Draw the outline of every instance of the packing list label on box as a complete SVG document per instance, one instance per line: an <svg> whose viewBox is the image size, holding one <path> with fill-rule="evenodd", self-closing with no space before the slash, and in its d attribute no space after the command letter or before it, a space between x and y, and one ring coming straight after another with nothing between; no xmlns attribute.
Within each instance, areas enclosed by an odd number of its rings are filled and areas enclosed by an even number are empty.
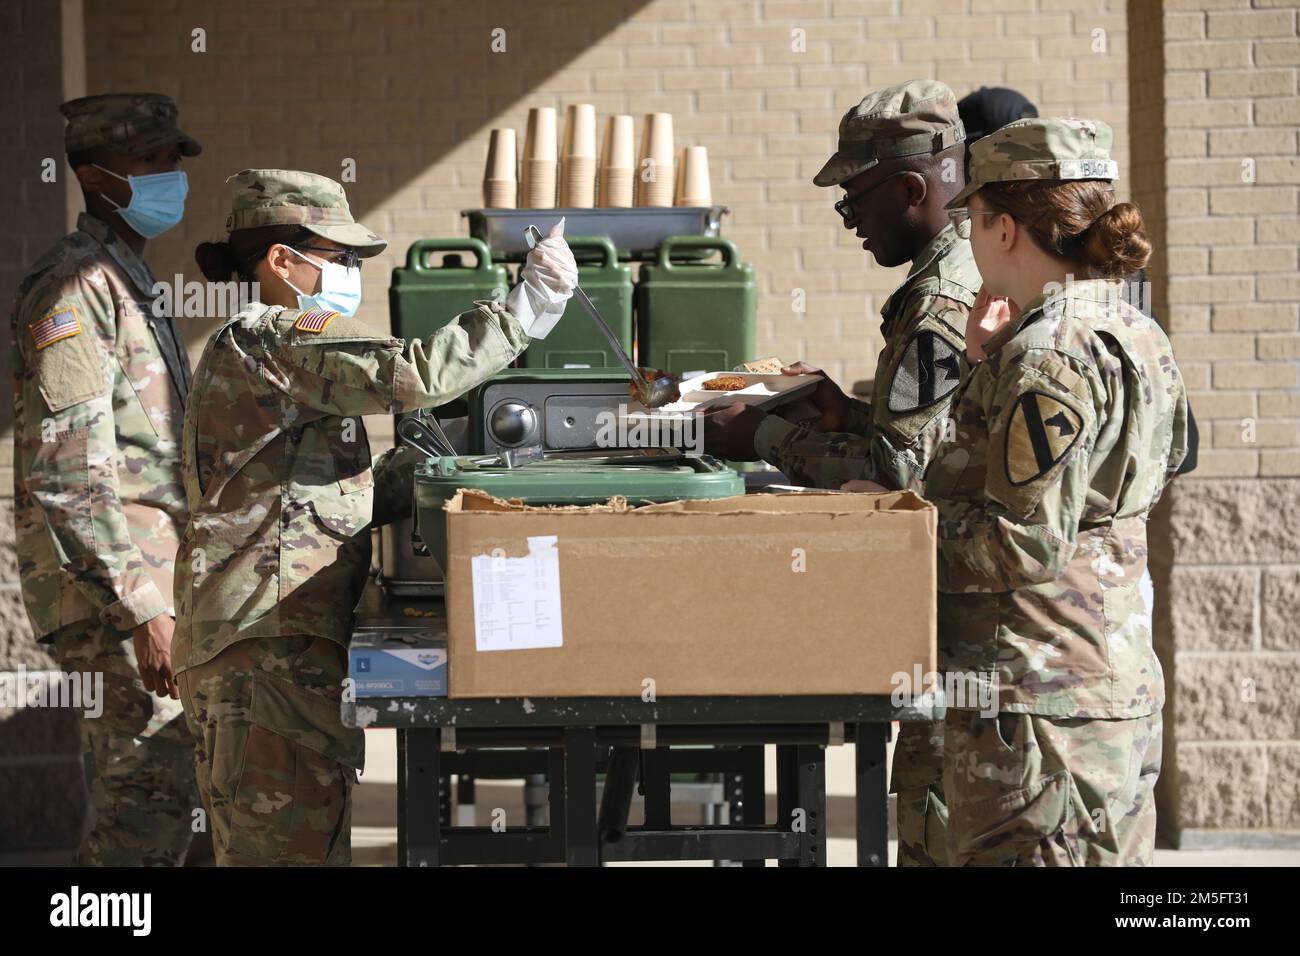
<svg viewBox="0 0 1300 956"><path fill-rule="evenodd" d="M509 557L498 554L478 554L471 558L476 651L493 651L563 647L563 640L558 550L556 535L527 537L529 554L521 557Z"/></svg>

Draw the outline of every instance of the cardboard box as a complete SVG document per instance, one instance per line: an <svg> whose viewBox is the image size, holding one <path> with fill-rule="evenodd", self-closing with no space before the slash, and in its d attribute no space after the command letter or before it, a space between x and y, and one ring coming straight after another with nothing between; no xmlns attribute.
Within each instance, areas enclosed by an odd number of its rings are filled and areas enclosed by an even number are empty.
<svg viewBox="0 0 1300 956"><path fill-rule="evenodd" d="M349 671L357 699L377 697L447 697L447 668L448 650L443 636L409 630L399 631L376 631L361 631L354 635L349 648Z"/></svg>
<svg viewBox="0 0 1300 956"><path fill-rule="evenodd" d="M936 669L936 510L914 494L768 494L629 507L621 499L604 506L543 508L502 501L481 492L461 491L447 504L449 545L447 593L451 697L642 696L651 687L656 696L890 694L895 674Z"/></svg>

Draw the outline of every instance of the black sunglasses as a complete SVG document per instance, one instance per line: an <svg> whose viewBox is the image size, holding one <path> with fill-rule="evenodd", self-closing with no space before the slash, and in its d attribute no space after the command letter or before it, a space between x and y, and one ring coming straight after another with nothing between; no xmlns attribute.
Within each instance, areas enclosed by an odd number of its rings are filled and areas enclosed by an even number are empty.
<svg viewBox="0 0 1300 956"><path fill-rule="evenodd" d="M835 209L845 221L850 220L852 213L852 205L860 200L884 183L898 176L910 172L906 170L900 170L883 178L874 184L856 193L846 196L834 204Z"/></svg>

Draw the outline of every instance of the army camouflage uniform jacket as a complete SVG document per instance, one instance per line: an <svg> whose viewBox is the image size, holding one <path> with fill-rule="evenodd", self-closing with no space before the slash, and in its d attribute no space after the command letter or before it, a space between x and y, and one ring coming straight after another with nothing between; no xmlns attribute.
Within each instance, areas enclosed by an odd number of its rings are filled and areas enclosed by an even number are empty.
<svg viewBox="0 0 1300 956"><path fill-rule="evenodd" d="M807 426L798 426L770 414L756 431L754 445L758 455L781 470L793 482L815 487L836 488L849 479L870 479L890 488L920 490L925 470L941 437L951 397L968 367L964 349L965 319L982 284L969 242L948 225L918 254L905 281L887 300L881 312L885 346L879 357L871 402L852 399L845 433L818 432Z"/></svg>
<svg viewBox="0 0 1300 956"><path fill-rule="evenodd" d="M1138 587L1147 559L1146 518L1187 452L1187 399L1168 339L1156 323L1122 300L1120 282L1079 281L1034 300L984 347L990 358L975 367L953 403L956 438L943 444L927 476L925 493L939 508L939 652L942 669L986 675L980 683L994 682L1000 710L1072 718L1133 718L1159 711L1164 699L1163 675L1153 649L1147 612Z"/></svg>
<svg viewBox="0 0 1300 956"><path fill-rule="evenodd" d="M176 670L203 664L238 640L263 636L315 635L348 645L352 615L370 562L370 526L391 521L410 509L412 466L419 456L403 445L372 463L361 415L432 407L452 399L507 365L530 341L513 315L494 303L483 302L422 342L386 337L361 321L331 311L303 311L255 303L221 327L208 342L197 370L183 438L183 474L191 515L177 559Z"/></svg>
<svg viewBox="0 0 1300 956"><path fill-rule="evenodd" d="M15 519L23 596L36 637L49 640L60 627L95 620L123 632L171 610L173 558L188 514L180 481L180 435L190 375L188 359L170 317L154 315L154 279L146 264L102 221L83 212L76 228L38 262L19 287L10 323L14 344Z"/></svg>

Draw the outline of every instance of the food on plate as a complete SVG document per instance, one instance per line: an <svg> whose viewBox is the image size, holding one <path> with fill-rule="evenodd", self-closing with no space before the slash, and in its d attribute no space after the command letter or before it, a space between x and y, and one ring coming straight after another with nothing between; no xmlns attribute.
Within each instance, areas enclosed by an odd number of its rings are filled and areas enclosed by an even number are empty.
<svg viewBox="0 0 1300 956"><path fill-rule="evenodd" d="M743 389L747 386L748 382L743 376L735 375L723 375L703 382L701 386L704 390L715 391L731 391Z"/></svg>

